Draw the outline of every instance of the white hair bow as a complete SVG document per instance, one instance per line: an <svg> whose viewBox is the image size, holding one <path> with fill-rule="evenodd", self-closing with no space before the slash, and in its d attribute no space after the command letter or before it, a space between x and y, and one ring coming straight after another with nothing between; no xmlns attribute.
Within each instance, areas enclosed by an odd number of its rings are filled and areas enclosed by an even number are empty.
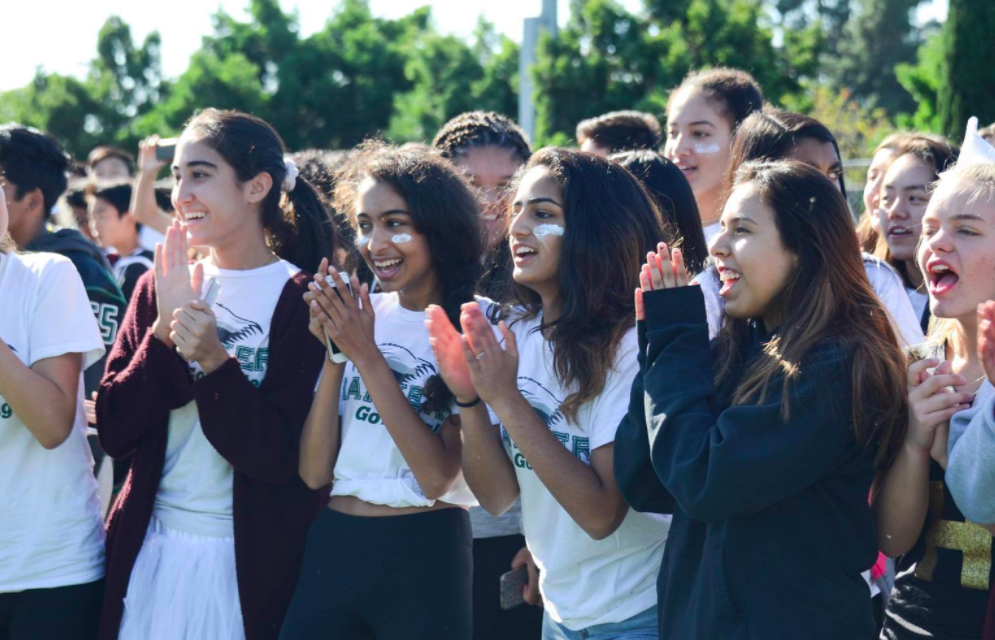
<svg viewBox="0 0 995 640"><path fill-rule="evenodd" d="M296 186L297 177L300 175L297 167L293 160L289 159L285 159L286 176L282 183L282 190L287 193L292 192Z"/></svg>

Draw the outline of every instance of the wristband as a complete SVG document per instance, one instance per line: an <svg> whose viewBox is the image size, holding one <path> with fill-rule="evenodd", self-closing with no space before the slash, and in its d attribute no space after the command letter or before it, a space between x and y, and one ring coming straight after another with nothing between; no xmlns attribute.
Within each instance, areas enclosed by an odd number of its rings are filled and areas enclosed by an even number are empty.
<svg viewBox="0 0 995 640"><path fill-rule="evenodd" d="M454 400L457 407L462 408L471 408L481 403L481 399L478 395L474 400L468 403L461 403L457 400Z"/></svg>

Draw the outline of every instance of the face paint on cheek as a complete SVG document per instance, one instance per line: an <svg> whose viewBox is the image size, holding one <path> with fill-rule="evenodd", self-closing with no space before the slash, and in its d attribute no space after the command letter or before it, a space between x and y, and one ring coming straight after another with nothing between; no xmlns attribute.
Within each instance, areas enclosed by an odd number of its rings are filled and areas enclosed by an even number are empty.
<svg viewBox="0 0 995 640"><path fill-rule="evenodd" d="M548 224L539 224L533 231L533 236L541 242L545 242L550 236L563 236L565 232L564 226Z"/></svg>
<svg viewBox="0 0 995 640"><path fill-rule="evenodd" d="M413 240L412 236L405 233L393 235L391 239L394 244L398 244L410 242Z"/></svg>
<svg viewBox="0 0 995 640"><path fill-rule="evenodd" d="M694 152L697 154L716 154L720 152L722 147L717 143L697 143L693 145Z"/></svg>
<svg viewBox="0 0 995 640"><path fill-rule="evenodd" d="M367 247L370 243L371 237L367 235L357 235L355 242L356 247L359 248Z"/></svg>

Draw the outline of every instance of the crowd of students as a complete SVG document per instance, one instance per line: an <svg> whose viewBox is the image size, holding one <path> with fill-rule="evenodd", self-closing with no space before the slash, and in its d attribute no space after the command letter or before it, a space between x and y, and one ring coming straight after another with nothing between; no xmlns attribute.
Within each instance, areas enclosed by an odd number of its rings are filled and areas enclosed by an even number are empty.
<svg viewBox="0 0 995 640"><path fill-rule="evenodd" d="M872 155L859 216L851 215L839 145L825 124L766 104L760 86L742 70L694 71L670 96L663 126L650 114L624 110L583 121L577 126L577 147L534 149L515 122L495 113L466 112L446 124L431 144L395 145L372 139L345 153L313 150L290 155L273 127L248 113L206 109L192 116L177 140L146 139L136 156L106 146L91 153L79 184L69 185L73 164L56 139L15 123L0 131L0 640L449 639L489 638L714 640L795 638L995 638L992 557L995 520L995 159L994 134L969 123L963 149L938 136L905 131L885 139ZM93 467L105 454L114 459L114 500L105 519ZM173 176L169 196L155 183L166 166Z"/></svg>

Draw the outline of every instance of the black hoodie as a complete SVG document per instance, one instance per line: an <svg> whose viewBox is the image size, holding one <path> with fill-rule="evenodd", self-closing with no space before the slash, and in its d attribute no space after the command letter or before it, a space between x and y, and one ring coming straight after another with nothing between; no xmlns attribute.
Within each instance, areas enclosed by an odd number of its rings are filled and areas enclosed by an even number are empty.
<svg viewBox="0 0 995 640"><path fill-rule="evenodd" d="M802 359L800 374L793 384L789 422L781 419L782 378L772 380L764 403L730 404L741 373L770 338L757 332L742 359L744 365L715 390L703 295L699 287L691 286L645 294L646 321L638 323L640 371L634 383L628 416L620 426L615 439L615 474L620 491L635 510L674 514L658 580L659 638L669 640L774 640L786 638L865 640L874 634L869 587L860 574L872 566L877 556L875 526L867 500L874 473L873 453L856 442L851 424L851 353L842 342L824 342Z"/></svg>
<svg viewBox="0 0 995 640"><path fill-rule="evenodd" d="M108 353L115 342L118 329L124 318L127 303L111 272L110 266L99 248L74 229L57 229L46 225L41 235L25 248L29 251L57 253L70 259L79 273L84 285ZM104 372L105 358L101 358L83 374L87 399L97 389Z"/></svg>

